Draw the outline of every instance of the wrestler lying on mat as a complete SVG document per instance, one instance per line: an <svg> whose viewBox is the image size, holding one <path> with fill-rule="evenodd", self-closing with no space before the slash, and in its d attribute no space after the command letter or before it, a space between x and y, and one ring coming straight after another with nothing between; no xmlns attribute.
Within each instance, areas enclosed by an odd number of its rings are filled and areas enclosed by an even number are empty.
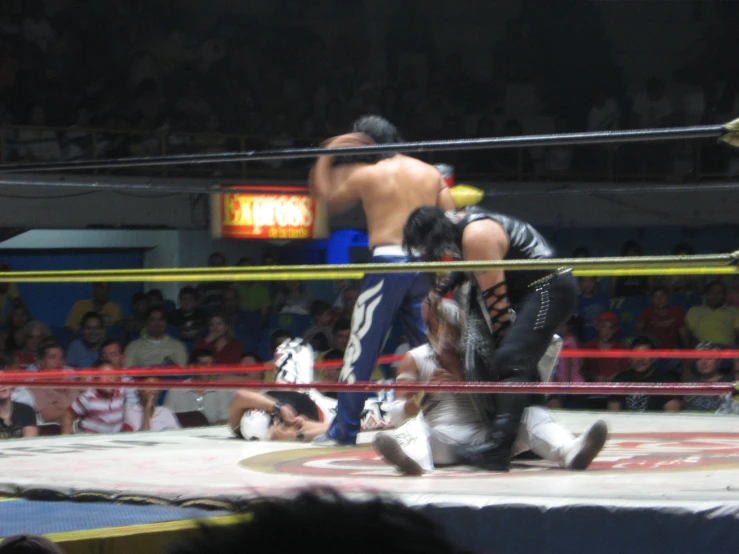
<svg viewBox="0 0 739 554"><path fill-rule="evenodd" d="M249 390L240 390L235 393L229 408L229 426L235 434L249 440L310 440L327 431L336 414L338 401L310 388L314 375L312 348L299 338L282 343L276 350L276 383L306 384L305 391L272 391L260 392ZM384 416L380 408L381 402L376 398L368 398L360 422L363 431L385 427L389 419Z"/></svg>
<svg viewBox="0 0 739 554"><path fill-rule="evenodd" d="M400 426L393 432L382 432L375 437L373 443L375 450L389 463L405 474L418 475L431 470L437 465L463 464L457 452L460 447L472 446L486 442L490 433L489 416L481 413L469 394L438 394L406 395L391 403L390 410L392 426ZM525 410L512 451L514 456L529 450L541 458L558 463L563 468L574 470L585 470L601 450L607 438L607 428L604 422L596 421L578 438L554 420L550 412L541 406L529 406ZM463 373L441 367L439 361L453 352L458 355L462 322L458 306L451 300L440 300L436 297L425 304L423 312L428 330L429 343L411 350L405 355L397 371L397 381L414 381L422 383L465 380ZM555 338L538 365L543 382L549 380L561 346L561 339Z"/></svg>

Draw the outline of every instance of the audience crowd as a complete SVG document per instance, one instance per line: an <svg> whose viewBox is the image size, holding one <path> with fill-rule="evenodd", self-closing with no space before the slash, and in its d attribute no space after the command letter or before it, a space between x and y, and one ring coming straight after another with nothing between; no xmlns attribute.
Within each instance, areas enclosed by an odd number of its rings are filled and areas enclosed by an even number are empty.
<svg viewBox="0 0 739 554"><path fill-rule="evenodd" d="M706 32L717 40L706 41L675 75L650 78L644 83L624 83L601 21L596 18L577 27L577 38L587 30L593 38L563 66L564 52L552 43L567 29L541 29L550 18L542 15L529 21L527 13L506 22L502 38L479 46L490 51L492 63L486 77L473 76L458 53L440 51L421 3L405 0L392 16L383 50L371 50L367 27L341 11L326 14L341 20L346 32L330 37L310 22L321 16L307 4L288 0L277 4L267 26L244 14L225 13L198 18L172 2L94 4L73 0L57 11L42 0L4 3L0 11L0 124L30 126L6 131L4 160L43 161L169 154L308 145L345 131L358 114L378 112L396 123L408 139L458 138L576 130L606 130L723 122L735 111L737 86L730 74L719 80L707 77L705 66L717 57L710 45L721 45L721 29L711 28ZM553 178L612 173L685 177L696 174L698 159L703 173L731 175L739 171L739 162L730 152L708 141L697 152L685 144L575 150L571 147L449 154L449 159L461 172L508 178L526 175ZM354 62L368 56L387 69L381 82ZM304 162L272 161L261 168L284 170ZM549 52L560 60L548 63Z"/></svg>
<svg viewBox="0 0 739 554"><path fill-rule="evenodd" d="M348 345L352 312L358 296L358 286L349 283L335 298L316 298L297 281L238 284L210 281L180 289L177 306L156 289L132 296L130 309L125 310L110 300L111 283L92 283L91 298L78 300L71 308L65 327L52 329L33 318L13 284L0 284L0 298L7 318L0 339L2 368L35 372L97 368L101 380L122 367L175 367L244 366L244 373L216 376L192 373L192 390L176 389L160 393L147 390L93 388L82 379L71 389L0 387L0 437L33 436L38 433L108 432L171 429L183 426L224 424L233 392L207 389L209 380L235 377L267 383L275 379L270 363L278 346L287 339L301 337L312 346L317 361L341 360ZM576 314L557 332L564 340L564 349L609 350L697 349L707 354L698 360L653 357L589 358L561 358L553 378L565 382L727 382L739 380L739 360L711 358L712 351L736 348L739 341L739 279L735 276L726 283L714 277L634 277L609 279L579 277L580 292ZM739 404L729 396L626 396L566 396L549 398L549 406L579 409L694 411L739 413ZM385 354L404 353L409 347L399 332L393 332L386 343ZM339 368L317 370L317 379L338 382ZM378 366L371 379L392 379L392 366ZM630 240L623 247L623 255L641 255L640 244ZM208 259L209 266L226 266L225 256L214 252ZM689 245L678 245L676 252L690 252ZM239 265L253 265L252 259L241 259ZM589 252L578 248L575 256L587 256Z"/></svg>

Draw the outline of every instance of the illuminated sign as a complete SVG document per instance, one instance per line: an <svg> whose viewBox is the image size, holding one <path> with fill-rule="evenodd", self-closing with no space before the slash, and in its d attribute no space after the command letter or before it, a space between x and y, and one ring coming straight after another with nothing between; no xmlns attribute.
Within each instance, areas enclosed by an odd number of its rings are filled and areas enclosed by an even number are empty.
<svg viewBox="0 0 739 554"><path fill-rule="evenodd" d="M219 238L268 239L286 240L324 238L328 237L328 224L324 204L311 195L281 194L246 194L236 193L215 195L211 199L212 231L214 236Z"/></svg>

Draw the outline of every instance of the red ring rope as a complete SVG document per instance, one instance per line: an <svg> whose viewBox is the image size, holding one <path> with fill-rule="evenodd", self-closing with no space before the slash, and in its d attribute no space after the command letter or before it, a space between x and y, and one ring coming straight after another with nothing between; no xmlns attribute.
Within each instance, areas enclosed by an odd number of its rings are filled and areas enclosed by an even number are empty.
<svg viewBox="0 0 739 554"><path fill-rule="evenodd" d="M619 358L645 358L728 359L739 358L739 350L578 350L562 350L559 358L604 358L608 359ZM120 368L115 371L116 377L140 377L231 374L260 373L273 370L275 366L268 364L256 364L248 366L216 366L191 368L183 367ZM80 370L60 370L35 372L21 371L2 371L3 378L18 379L23 381L65 378L98 377L101 372L96 369L84 369ZM314 369L336 368L343 364L343 360L328 360L314 363ZM386 364L401 360L402 356L389 355L378 358L377 364Z"/></svg>
<svg viewBox="0 0 739 554"><path fill-rule="evenodd" d="M636 350L618 349L600 350L578 349L563 349L559 355L560 358L648 358L715 359L728 359L739 358L739 350L689 350L667 349Z"/></svg>
<svg viewBox="0 0 739 554"><path fill-rule="evenodd" d="M174 367L170 366L139 368L117 368L114 373L115 377L142 377L165 376L202 375L260 373L274 370L275 366L271 364L254 364L245 366L239 365L196 367ZM25 371L0 371L2 379L16 379L24 381L66 378L97 377L104 373L99 369L81 369L77 370L54 370L33 372ZM343 360L336 360L314 362L314 369L337 368L343 366ZM377 364L391 363L400 360L403 356L383 356L378 359Z"/></svg>
<svg viewBox="0 0 739 554"><path fill-rule="evenodd" d="M535 383L446 382L440 383L384 383L362 382L350 384L346 383L316 383L306 384L230 381L175 381L125 382L118 380L105 380L99 379L88 383L96 388L116 388L158 390L177 389L199 390L244 389L267 390L293 390L302 391L313 389L323 392L375 392L391 390L413 393L423 392L434 393L504 393L537 394L610 395L625 395L638 394L668 396L677 395L694 395L707 396L739 393L739 383L555 383ZM29 385L33 388L67 388L78 387L83 383L74 383L67 380L51 380L40 382L33 382L7 379L0 375L0 386Z"/></svg>

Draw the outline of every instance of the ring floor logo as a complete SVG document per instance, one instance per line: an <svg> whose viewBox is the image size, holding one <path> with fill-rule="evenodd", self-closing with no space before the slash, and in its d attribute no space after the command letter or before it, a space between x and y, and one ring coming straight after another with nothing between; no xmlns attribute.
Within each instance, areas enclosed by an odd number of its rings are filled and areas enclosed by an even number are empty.
<svg viewBox="0 0 739 554"><path fill-rule="evenodd" d="M637 434L612 434L603 450L590 467L589 471L703 470L708 469L739 469L739 435L728 433L701 433ZM383 461L368 445L353 448L329 449L295 449L263 454L241 460L240 466L249 470L269 473L327 477L337 477L358 476L366 478L396 476L397 472ZM505 477L560 469L557 465L546 460L515 460L510 473L493 475ZM424 478L449 478L480 477L481 471L468 467L457 466L437 469Z"/></svg>

